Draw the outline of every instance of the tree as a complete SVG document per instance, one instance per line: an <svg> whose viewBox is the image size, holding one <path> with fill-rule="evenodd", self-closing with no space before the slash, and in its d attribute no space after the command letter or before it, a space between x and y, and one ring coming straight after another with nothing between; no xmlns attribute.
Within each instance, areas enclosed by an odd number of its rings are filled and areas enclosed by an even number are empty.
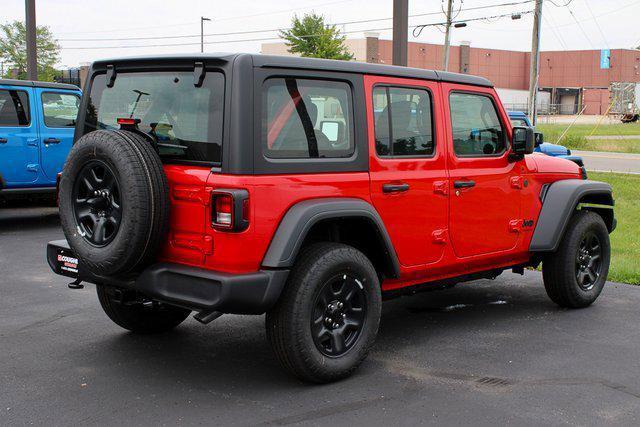
<svg viewBox="0 0 640 427"><path fill-rule="evenodd" d="M27 78L26 32L25 23L17 20L10 23L0 25L0 60L11 65L11 67L17 71L17 77L22 80ZM36 30L37 55L38 73L38 79L44 81L51 81L60 73L54 67L59 58L60 47L49 28L45 26L38 26ZM7 68L5 65L5 73Z"/></svg>
<svg viewBox="0 0 640 427"><path fill-rule="evenodd" d="M333 25L326 25L324 21L324 16L312 13L306 15L301 19L294 15L291 28L285 31L280 31L280 36L284 39L290 53L297 53L304 57L324 58L329 59L349 60L353 59L353 55L349 52L344 44L346 37L340 35L339 30Z"/></svg>

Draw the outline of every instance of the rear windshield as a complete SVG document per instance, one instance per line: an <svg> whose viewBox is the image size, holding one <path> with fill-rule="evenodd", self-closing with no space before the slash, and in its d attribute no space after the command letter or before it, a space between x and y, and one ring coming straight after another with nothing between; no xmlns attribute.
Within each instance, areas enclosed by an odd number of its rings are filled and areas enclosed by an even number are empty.
<svg viewBox="0 0 640 427"><path fill-rule="evenodd" d="M159 153L164 160L197 161L213 163L220 163L222 154L222 132L224 93L224 75L218 72L208 72L201 87L194 86L194 72L180 72L126 73L118 72L112 88L106 87L106 78L104 74L96 75L91 86L90 98L85 121L85 133L100 129L119 129L117 118L133 118L139 120L138 128L152 137L157 143Z"/></svg>

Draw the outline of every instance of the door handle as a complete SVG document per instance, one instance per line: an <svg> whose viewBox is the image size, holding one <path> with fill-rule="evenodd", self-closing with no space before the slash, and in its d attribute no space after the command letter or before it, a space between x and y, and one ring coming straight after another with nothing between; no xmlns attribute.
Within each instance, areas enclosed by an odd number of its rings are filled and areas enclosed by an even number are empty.
<svg viewBox="0 0 640 427"><path fill-rule="evenodd" d="M60 139L54 138L48 138L44 140L44 142L46 145L51 144L57 144L61 142Z"/></svg>
<svg viewBox="0 0 640 427"><path fill-rule="evenodd" d="M409 184L405 183L401 183L397 184L384 184L382 187L383 193L395 193L404 192L408 191L410 187Z"/></svg>
<svg viewBox="0 0 640 427"><path fill-rule="evenodd" d="M7 138L0 138L0 144L6 144L8 142Z"/></svg>
<svg viewBox="0 0 640 427"><path fill-rule="evenodd" d="M467 181L454 181L454 188L470 188L475 186L475 181L471 180Z"/></svg>

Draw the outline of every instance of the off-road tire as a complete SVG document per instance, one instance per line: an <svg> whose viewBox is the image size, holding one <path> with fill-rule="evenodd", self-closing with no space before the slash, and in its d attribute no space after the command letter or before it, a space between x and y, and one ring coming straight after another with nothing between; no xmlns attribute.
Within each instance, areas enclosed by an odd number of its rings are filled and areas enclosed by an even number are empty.
<svg viewBox="0 0 640 427"><path fill-rule="evenodd" d="M310 246L301 253L289 277L285 288L277 304L266 316L266 330L268 339L277 358L284 368L298 378L308 382L323 383L339 380L352 374L368 354L377 334L381 312L381 291L378 277L374 268L369 259L361 252L351 246L335 243L319 243ZM344 273L361 281L360 293L362 301L366 301L363 325L357 338L342 356L330 357L322 353L312 337L312 316L317 303L319 294L329 280Z"/></svg>
<svg viewBox="0 0 640 427"><path fill-rule="evenodd" d="M168 231L169 221L169 199L167 179L163 169L161 159L149 141L142 136L132 132L117 130L99 130L84 135L72 148L65 164L60 183L60 213L62 228L69 244L84 266L94 273L102 275L116 275L142 269L153 260ZM75 181L86 164L96 160L104 163L114 172L120 188L122 203L121 219L117 233L106 246L98 247L92 244L81 235L74 212L73 190Z"/></svg>
<svg viewBox="0 0 640 427"><path fill-rule="evenodd" d="M106 286L100 285L96 285L97 292L99 301L104 311L112 321L121 327L135 333L144 334L162 333L170 330L181 324L190 314L190 310L164 304L155 304L151 307L147 308L140 304L124 304L116 300L111 290Z"/></svg>
<svg viewBox="0 0 640 427"><path fill-rule="evenodd" d="M559 306L567 308L582 308L591 305L599 296L606 282L610 259L610 244L608 230L601 216L595 213L584 210L580 210L575 213L570 220L564 235L556 252L548 255L543 262L543 275L544 285L549 298ZM601 245L601 268L598 276L590 289L584 289L578 284L577 269L577 259L581 241L588 233L592 233L598 238Z"/></svg>

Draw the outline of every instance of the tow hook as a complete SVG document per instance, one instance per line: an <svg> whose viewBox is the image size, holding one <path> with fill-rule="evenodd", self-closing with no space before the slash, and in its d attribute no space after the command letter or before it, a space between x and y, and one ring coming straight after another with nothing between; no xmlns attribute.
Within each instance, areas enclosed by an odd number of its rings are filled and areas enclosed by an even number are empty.
<svg viewBox="0 0 640 427"><path fill-rule="evenodd" d="M214 310L210 311L204 310L194 315L194 319L203 324L207 324L213 321L223 315L224 313L217 311Z"/></svg>
<svg viewBox="0 0 640 427"><path fill-rule="evenodd" d="M81 284L82 282L83 281L79 278L77 278L77 279L67 285L71 289L77 290L75 289L83 289L84 287L85 286Z"/></svg>

